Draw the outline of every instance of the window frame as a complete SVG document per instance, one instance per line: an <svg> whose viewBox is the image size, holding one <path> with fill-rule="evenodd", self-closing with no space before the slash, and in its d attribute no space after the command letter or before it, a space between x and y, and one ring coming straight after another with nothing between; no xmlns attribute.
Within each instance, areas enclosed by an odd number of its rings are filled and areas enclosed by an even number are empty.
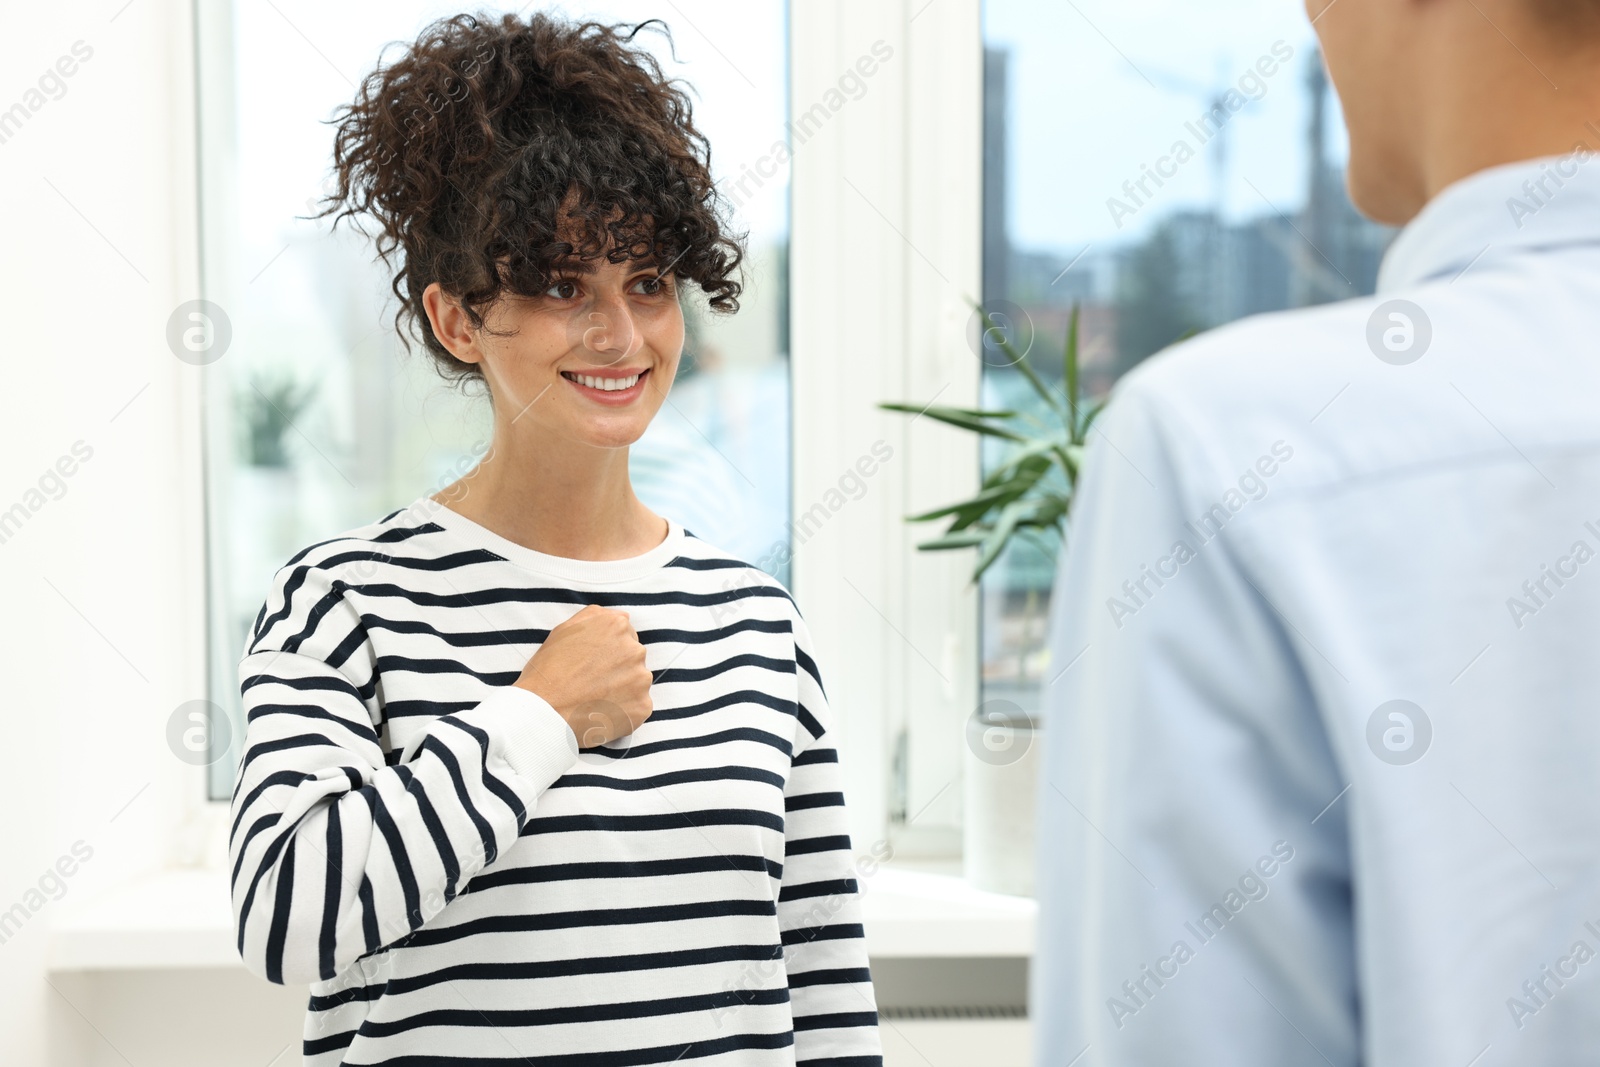
<svg viewBox="0 0 1600 1067"><path fill-rule="evenodd" d="M980 293L982 57L981 0L906 0L870 5L834 0L789 4L789 108L792 119L821 100L880 38L895 55L804 144L792 143L790 233L791 515L796 525L879 440L893 452L865 481L867 489L792 548L793 590L813 633L840 734L854 838L861 848L886 839L901 856L958 857L965 724L978 701L978 589L970 580L971 553L921 553L915 545L937 532L932 525L908 524L903 516L956 500L978 484L978 451L972 437L928 420L876 409L883 400L973 406L978 400L981 364L965 342L971 301ZM182 396L182 431L196 458L185 476L186 530L197 603L211 601L207 554L205 390L196 374ZM226 19L211 11L203 20L185 12L195 35L193 166L198 182L229 161L200 151L230 102L199 99L199 50L226 44ZM184 767L187 818L222 828L230 801L208 799L205 768ZM208 611L186 673L209 682L220 669ZM191 197L196 225L188 271L199 281L207 240L198 186ZM897 798L891 761L901 732L907 736L905 795ZM913 822L892 818L898 805Z"/></svg>
<svg viewBox="0 0 1600 1067"><path fill-rule="evenodd" d="M791 115L807 111L880 37L896 51L859 99L849 101L793 153L791 185L791 390L795 431L792 512L798 521L878 439L891 446L894 455L868 483L868 491L794 548L793 590L818 645L819 662L838 720L853 836L859 848L886 839L899 856L953 859L959 855L966 724L978 703L978 596L971 552L920 552L915 545L939 532L932 524L907 524L904 516L962 499L979 483L978 448L971 435L928 420L876 409L880 401L976 405L982 363L966 343L968 323L981 288L982 48L981 0L904 0L866 5L843 0L810 0L791 6ZM904 788L892 781L893 752L902 733L906 739Z"/></svg>

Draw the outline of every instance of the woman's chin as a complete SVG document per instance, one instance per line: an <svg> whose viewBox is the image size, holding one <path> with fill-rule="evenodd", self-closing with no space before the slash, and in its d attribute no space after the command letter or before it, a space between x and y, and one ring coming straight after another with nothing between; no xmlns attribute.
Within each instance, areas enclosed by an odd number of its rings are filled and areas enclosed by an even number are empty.
<svg viewBox="0 0 1600 1067"><path fill-rule="evenodd" d="M578 427L575 436L592 447L612 449L630 447L642 437L649 424L649 419L620 413L614 416L588 418Z"/></svg>

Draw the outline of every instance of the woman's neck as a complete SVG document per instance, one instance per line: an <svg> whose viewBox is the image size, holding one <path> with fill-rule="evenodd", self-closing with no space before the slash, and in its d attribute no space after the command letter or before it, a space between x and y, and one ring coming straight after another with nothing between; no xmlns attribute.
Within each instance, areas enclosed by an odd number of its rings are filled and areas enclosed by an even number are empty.
<svg viewBox="0 0 1600 1067"><path fill-rule="evenodd" d="M469 474L431 497L436 501L516 544L551 555L578 560L612 560L638 556L661 544L668 532L667 522L644 505L633 492L628 469L628 447L602 448L571 442L548 442L548 447L530 447L526 441L511 442L497 428L494 446Z"/></svg>

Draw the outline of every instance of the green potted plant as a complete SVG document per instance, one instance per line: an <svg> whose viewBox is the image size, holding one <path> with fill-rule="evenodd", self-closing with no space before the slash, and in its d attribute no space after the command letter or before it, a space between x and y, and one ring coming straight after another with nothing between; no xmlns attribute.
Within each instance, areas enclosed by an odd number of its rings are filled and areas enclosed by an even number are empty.
<svg viewBox="0 0 1600 1067"><path fill-rule="evenodd" d="M280 564L288 547L305 541L300 525L307 510L308 472L299 460L307 444L298 439L316 400L317 386L297 375L289 366L271 366L266 370L254 370L234 387L231 417L237 452L234 467L218 487L227 495L223 506L230 518L232 549L223 556L229 566L228 589L256 589L261 579L261 568Z"/></svg>
<svg viewBox="0 0 1600 1067"><path fill-rule="evenodd" d="M316 387L313 383L298 383L290 372L282 372L276 375L262 374L253 377L248 389L240 391L237 403L243 417L245 463L251 466L273 468L286 468L290 466L287 445L288 434L300 416L306 412L315 398Z"/></svg>
<svg viewBox="0 0 1600 1067"><path fill-rule="evenodd" d="M880 403L880 409L926 416L1007 445L999 461L984 476L975 496L907 518L910 522L950 521L942 534L917 545L922 551L978 550L971 581L977 582L1016 538L1026 537L1040 545L1047 558L1053 558L1064 540L1088 434L1104 403L1086 404L1080 393L1079 307L1072 306L1062 349L1060 385L1048 383L987 310L975 307L983 328L981 350L998 349L1042 401L1038 411L989 410L890 402ZM1031 896L1033 861L1033 799L1037 778L1034 732L1040 724L1017 704L1006 700L986 700L967 721L964 799L964 867L967 880L979 888Z"/></svg>

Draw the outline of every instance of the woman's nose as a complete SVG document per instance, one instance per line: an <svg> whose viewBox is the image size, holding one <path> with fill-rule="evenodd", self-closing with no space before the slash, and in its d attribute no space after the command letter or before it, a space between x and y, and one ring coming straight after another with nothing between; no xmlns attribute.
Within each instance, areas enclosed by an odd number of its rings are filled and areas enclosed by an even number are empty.
<svg viewBox="0 0 1600 1067"><path fill-rule="evenodd" d="M617 363L633 354L641 343L633 318L623 300L618 298L596 302L582 318L579 346L587 352L602 358L606 365Z"/></svg>

